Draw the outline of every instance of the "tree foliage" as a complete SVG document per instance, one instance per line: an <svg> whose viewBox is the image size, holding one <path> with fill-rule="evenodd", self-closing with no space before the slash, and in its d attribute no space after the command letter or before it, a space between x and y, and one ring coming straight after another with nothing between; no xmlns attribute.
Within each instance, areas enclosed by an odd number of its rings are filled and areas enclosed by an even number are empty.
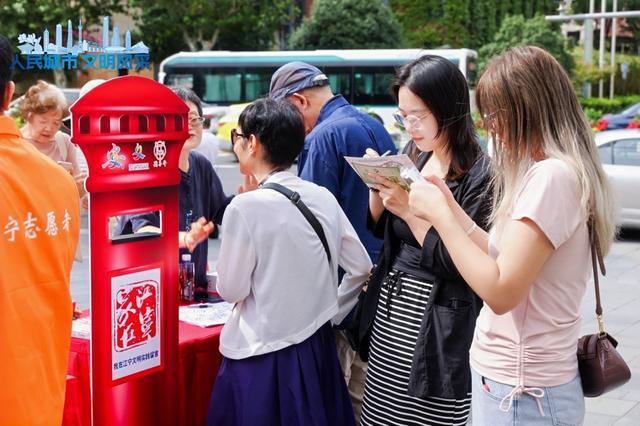
<svg viewBox="0 0 640 426"><path fill-rule="evenodd" d="M292 2L284 0L128 0L136 10L134 14L141 37L150 49L152 60L157 62L174 53L185 50L193 51L204 50L267 50L272 48L276 41L276 32L280 26L289 21L294 9Z"/></svg>
<svg viewBox="0 0 640 426"><path fill-rule="evenodd" d="M420 48L424 47L431 48L443 46L448 46L452 48L468 48L477 49L490 42L505 17L511 15L522 15L527 18L531 18L537 14L554 14L557 8L557 0L449 0L445 1L437 0L392 0L391 5L401 25L403 35L410 47Z"/></svg>
<svg viewBox="0 0 640 426"><path fill-rule="evenodd" d="M479 61L480 69L484 68L489 60L494 56L499 54L512 47L530 45L534 45L542 48L546 50L556 58L570 75L574 66L573 56L566 50L563 37L558 30L553 28L551 24L546 21L542 15L538 15L531 19L526 19L521 15L505 17L499 30L495 35L492 42L482 47L479 51Z"/></svg>
<svg viewBox="0 0 640 426"><path fill-rule="evenodd" d="M398 48L402 47L399 24L393 13L387 4L381 0L315 0L311 17L302 24L290 37L289 44L291 49L362 49L385 48Z"/></svg>

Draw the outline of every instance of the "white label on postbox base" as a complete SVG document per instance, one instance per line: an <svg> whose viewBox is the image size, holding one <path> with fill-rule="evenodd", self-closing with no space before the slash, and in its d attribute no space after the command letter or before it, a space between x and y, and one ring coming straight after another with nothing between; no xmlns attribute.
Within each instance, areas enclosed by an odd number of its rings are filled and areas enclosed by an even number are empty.
<svg viewBox="0 0 640 426"><path fill-rule="evenodd" d="M111 282L112 298L111 302L112 330L112 380L120 379L159 366L161 362L161 346L160 325L161 321L160 300L160 267L149 270L112 277Z"/></svg>
<svg viewBox="0 0 640 426"><path fill-rule="evenodd" d="M156 141L154 145L153 152L156 159L153 164L155 168L162 167L166 167L167 163L164 159L166 155L166 150L167 150L165 141Z"/></svg>

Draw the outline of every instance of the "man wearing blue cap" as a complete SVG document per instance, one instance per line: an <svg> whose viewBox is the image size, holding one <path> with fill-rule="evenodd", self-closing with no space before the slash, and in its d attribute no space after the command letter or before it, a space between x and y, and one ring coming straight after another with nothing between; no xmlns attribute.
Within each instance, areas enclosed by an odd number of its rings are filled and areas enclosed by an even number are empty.
<svg viewBox="0 0 640 426"><path fill-rule="evenodd" d="M368 210L369 192L367 187L347 163L343 156L363 156L368 147L380 153L388 151L395 153L396 149L390 136L379 121L353 107L342 95L333 95L327 77L317 67L298 61L285 64L274 73L271 80L269 96L275 99L286 99L295 105L303 116L306 135L304 147L298 159L298 173L300 177L324 187L333 193L356 231L373 262L377 261L382 243L368 231L366 225ZM337 332L337 342L339 357L345 374L357 421L359 419L366 366L349 346L342 332Z"/></svg>

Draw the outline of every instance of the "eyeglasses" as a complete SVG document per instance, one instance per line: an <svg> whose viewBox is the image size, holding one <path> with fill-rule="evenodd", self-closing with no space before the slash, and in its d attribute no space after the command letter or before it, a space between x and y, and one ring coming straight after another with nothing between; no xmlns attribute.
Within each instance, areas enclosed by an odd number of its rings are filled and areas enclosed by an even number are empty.
<svg viewBox="0 0 640 426"><path fill-rule="evenodd" d="M412 129L417 130L422 129L421 120L432 114L429 110L423 114L419 116L414 115L410 114L405 117L399 110L393 114L396 126L403 131L407 131L407 129L410 125Z"/></svg>
<svg viewBox="0 0 640 426"><path fill-rule="evenodd" d="M189 124L193 126L201 125L204 123L205 119L204 117L196 116L198 117L193 117L189 119Z"/></svg>
<svg viewBox="0 0 640 426"><path fill-rule="evenodd" d="M241 138L246 139L246 136L235 129L232 129L231 132L231 144L233 145L238 138Z"/></svg>

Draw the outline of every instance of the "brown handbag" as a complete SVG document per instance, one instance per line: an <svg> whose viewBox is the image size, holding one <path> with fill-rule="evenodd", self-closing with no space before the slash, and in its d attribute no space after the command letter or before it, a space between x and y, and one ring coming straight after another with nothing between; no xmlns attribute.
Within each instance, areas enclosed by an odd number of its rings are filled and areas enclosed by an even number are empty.
<svg viewBox="0 0 640 426"><path fill-rule="evenodd" d="M606 272L600 248L593 232L593 224L590 219L588 225L596 300L596 316L599 329L598 333L582 336L578 341L577 356L583 391L585 397L597 397L622 385L629 381L631 374L630 370L626 363L616 349L618 342L605 331L600 295L598 273L598 263L603 276L605 276Z"/></svg>

